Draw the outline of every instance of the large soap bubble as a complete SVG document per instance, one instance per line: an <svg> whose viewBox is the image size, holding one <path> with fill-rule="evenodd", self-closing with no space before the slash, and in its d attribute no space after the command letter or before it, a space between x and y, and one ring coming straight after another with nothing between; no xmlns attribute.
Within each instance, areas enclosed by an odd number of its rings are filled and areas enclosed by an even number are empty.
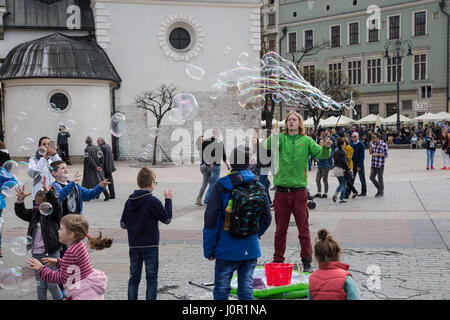
<svg viewBox="0 0 450 320"><path fill-rule="evenodd" d="M173 105L172 109L168 112L168 116L169 120L178 124L183 124L187 121L194 119L198 112L198 104L196 98L190 93L181 93L176 95L173 99Z"/></svg>
<svg viewBox="0 0 450 320"><path fill-rule="evenodd" d="M0 273L0 286L4 289L9 290L13 290L17 288L21 283L22 279L22 270L20 266L18 266L13 268L9 268L4 271Z"/></svg>

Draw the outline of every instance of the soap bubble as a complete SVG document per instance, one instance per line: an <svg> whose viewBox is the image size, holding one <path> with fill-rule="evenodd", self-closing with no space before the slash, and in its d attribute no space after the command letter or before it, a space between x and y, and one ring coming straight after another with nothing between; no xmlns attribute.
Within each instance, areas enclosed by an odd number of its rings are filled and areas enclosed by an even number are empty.
<svg viewBox="0 0 450 320"><path fill-rule="evenodd" d="M43 156L46 152L47 150L45 146L41 146L37 149L39 150L37 151L39 155Z"/></svg>
<svg viewBox="0 0 450 320"><path fill-rule="evenodd" d="M22 279L22 270L20 266L18 266L14 268L9 268L3 272L0 276L0 286L4 289L9 290L13 290L17 288L20 284Z"/></svg>
<svg viewBox="0 0 450 320"><path fill-rule="evenodd" d="M89 132L89 135L93 137L97 136L98 132L97 128L93 127L95 128L91 128Z"/></svg>
<svg viewBox="0 0 450 320"><path fill-rule="evenodd" d="M148 132L151 138L152 137L156 137L158 135L159 129L155 126L153 126L149 128Z"/></svg>
<svg viewBox="0 0 450 320"><path fill-rule="evenodd" d="M242 67L246 66L247 65L249 61L249 57L248 53L244 52L243 52L239 54L237 64Z"/></svg>
<svg viewBox="0 0 450 320"><path fill-rule="evenodd" d="M18 113L17 118L20 120L24 120L27 115L26 112L22 111Z"/></svg>
<svg viewBox="0 0 450 320"><path fill-rule="evenodd" d="M28 251L28 250L27 246L31 244L31 242L30 240L24 237L19 237L12 239L10 245L10 249L15 255L20 256L26 256Z"/></svg>
<svg viewBox="0 0 450 320"><path fill-rule="evenodd" d="M12 160L8 160L2 165L2 169L4 170L1 170L0 175L6 178L11 178L14 176L19 165L16 161Z"/></svg>
<svg viewBox="0 0 450 320"><path fill-rule="evenodd" d="M12 130L13 132L17 132L19 128L19 125L15 124L14 126L13 124Z"/></svg>
<svg viewBox="0 0 450 320"><path fill-rule="evenodd" d="M69 130L73 130L75 128L76 122L73 120L68 120L65 125L66 129Z"/></svg>
<svg viewBox="0 0 450 320"><path fill-rule="evenodd" d="M26 281L22 283L21 290L24 293L29 293L33 291L34 287L33 283L30 281Z"/></svg>
<svg viewBox="0 0 450 320"><path fill-rule="evenodd" d="M0 191L3 195L5 197L13 197L16 195L15 188L19 187L18 186L18 183L14 181L8 181L4 183L0 189Z"/></svg>
<svg viewBox="0 0 450 320"><path fill-rule="evenodd" d="M192 79L197 80L202 80L204 76L205 72L202 68L192 64L187 64L186 67L186 72Z"/></svg>
<svg viewBox="0 0 450 320"><path fill-rule="evenodd" d="M210 98L213 100L217 99L218 93L219 92L221 88L220 84L216 83L214 83L211 87L212 93L211 91Z"/></svg>
<svg viewBox="0 0 450 320"><path fill-rule="evenodd" d="M225 47L224 49L224 53L227 54L231 53L231 47Z"/></svg>
<svg viewBox="0 0 450 320"><path fill-rule="evenodd" d="M103 156L103 152L101 151L97 151L97 156L98 158L102 158Z"/></svg>
<svg viewBox="0 0 450 320"><path fill-rule="evenodd" d="M252 102L252 108L258 111L260 110L264 107L265 103L265 97L262 95L258 95L254 97L251 102Z"/></svg>
<svg viewBox="0 0 450 320"><path fill-rule="evenodd" d="M180 124L184 124L184 122L191 120L195 117L198 112L198 104L195 97L189 93L180 93L175 96L173 100L173 108L169 112L169 120Z"/></svg>
<svg viewBox="0 0 450 320"><path fill-rule="evenodd" d="M47 202L44 202L40 204L39 209L40 213L45 216L47 216L51 214L53 210L53 208L51 204Z"/></svg>
<svg viewBox="0 0 450 320"><path fill-rule="evenodd" d="M117 112L112 116L112 120L115 122L125 121L126 119L125 115L119 112Z"/></svg>

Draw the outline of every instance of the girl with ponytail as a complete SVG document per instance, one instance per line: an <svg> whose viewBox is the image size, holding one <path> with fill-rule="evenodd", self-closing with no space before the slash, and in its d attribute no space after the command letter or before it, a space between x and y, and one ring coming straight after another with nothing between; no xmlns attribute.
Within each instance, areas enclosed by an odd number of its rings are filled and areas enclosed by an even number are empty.
<svg viewBox="0 0 450 320"><path fill-rule="evenodd" d="M318 236L316 239L314 249L314 255L319 265L319 269L313 272L310 276L309 280L308 299L313 300L359 300L359 294L352 276L348 271L349 265L340 262L340 257L343 252L340 246L327 229L322 229L318 231Z"/></svg>
<svg viewBox="0 0 450 320"><path fill-rule="evenodd" d="M31 269L38 271L40 278L48 282L62 284L65 286L66 294L68 300L104 300L104 295L107 283L107 277L102 271L92 268L87 249L83 241L86 238L91 249L100 250L111 247L113 239L107 238L103 238L100 231L98 237L93 237L88 233L89 227L88 221L83 215L73 214L65 215L61 220L59 234L59 240L68 247L62 259L45 258L41 259L47 266L42 265L39 260L32 258L27 261ZM50 270L49 265L56 266L60 271Z"/></svg>

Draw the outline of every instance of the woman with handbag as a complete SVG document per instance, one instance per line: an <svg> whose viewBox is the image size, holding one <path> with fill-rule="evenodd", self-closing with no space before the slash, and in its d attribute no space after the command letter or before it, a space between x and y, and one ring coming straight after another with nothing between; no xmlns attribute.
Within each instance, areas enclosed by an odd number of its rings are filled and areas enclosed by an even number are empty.
<svg viewBox="0 0 450 320"><path fill-rule="evenodd" d="M344 151L345 149L348 159L348 165L350 170L345 172L344 175L347 181L347 186L346 190L345 199L348 199L351 191L353 193L352 198L358 197L358 193L354 185L353 163L352 159L354 151L354 150L350 145L348 138L345 137L343 138L345 145Z"/></svg>
<svg viewBox="0 0 450 320"><path fill-rule="evenodd" d="M334 160L334 166L333 171L338 180L339 184L332 199L335 203L340 192L340 199L339 203L347 203L344 199L346 191L347 181L345 177L345 172L349 172L348 159L345 149L345 143L343 139L338 139L337 144L337 151L333 154Z"/></svg>

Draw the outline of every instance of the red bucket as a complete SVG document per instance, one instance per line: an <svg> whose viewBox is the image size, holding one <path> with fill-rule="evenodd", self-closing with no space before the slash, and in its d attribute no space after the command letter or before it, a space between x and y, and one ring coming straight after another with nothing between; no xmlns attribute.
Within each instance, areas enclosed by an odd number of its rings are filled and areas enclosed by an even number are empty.
<svg viewBox="0 0 450 320"><path fill-rule="evenodd" d="M284 263L266 263L265 266L265 272L268 286L282 286L291 284L291 281L293 266L292 264Z"/></svg>

